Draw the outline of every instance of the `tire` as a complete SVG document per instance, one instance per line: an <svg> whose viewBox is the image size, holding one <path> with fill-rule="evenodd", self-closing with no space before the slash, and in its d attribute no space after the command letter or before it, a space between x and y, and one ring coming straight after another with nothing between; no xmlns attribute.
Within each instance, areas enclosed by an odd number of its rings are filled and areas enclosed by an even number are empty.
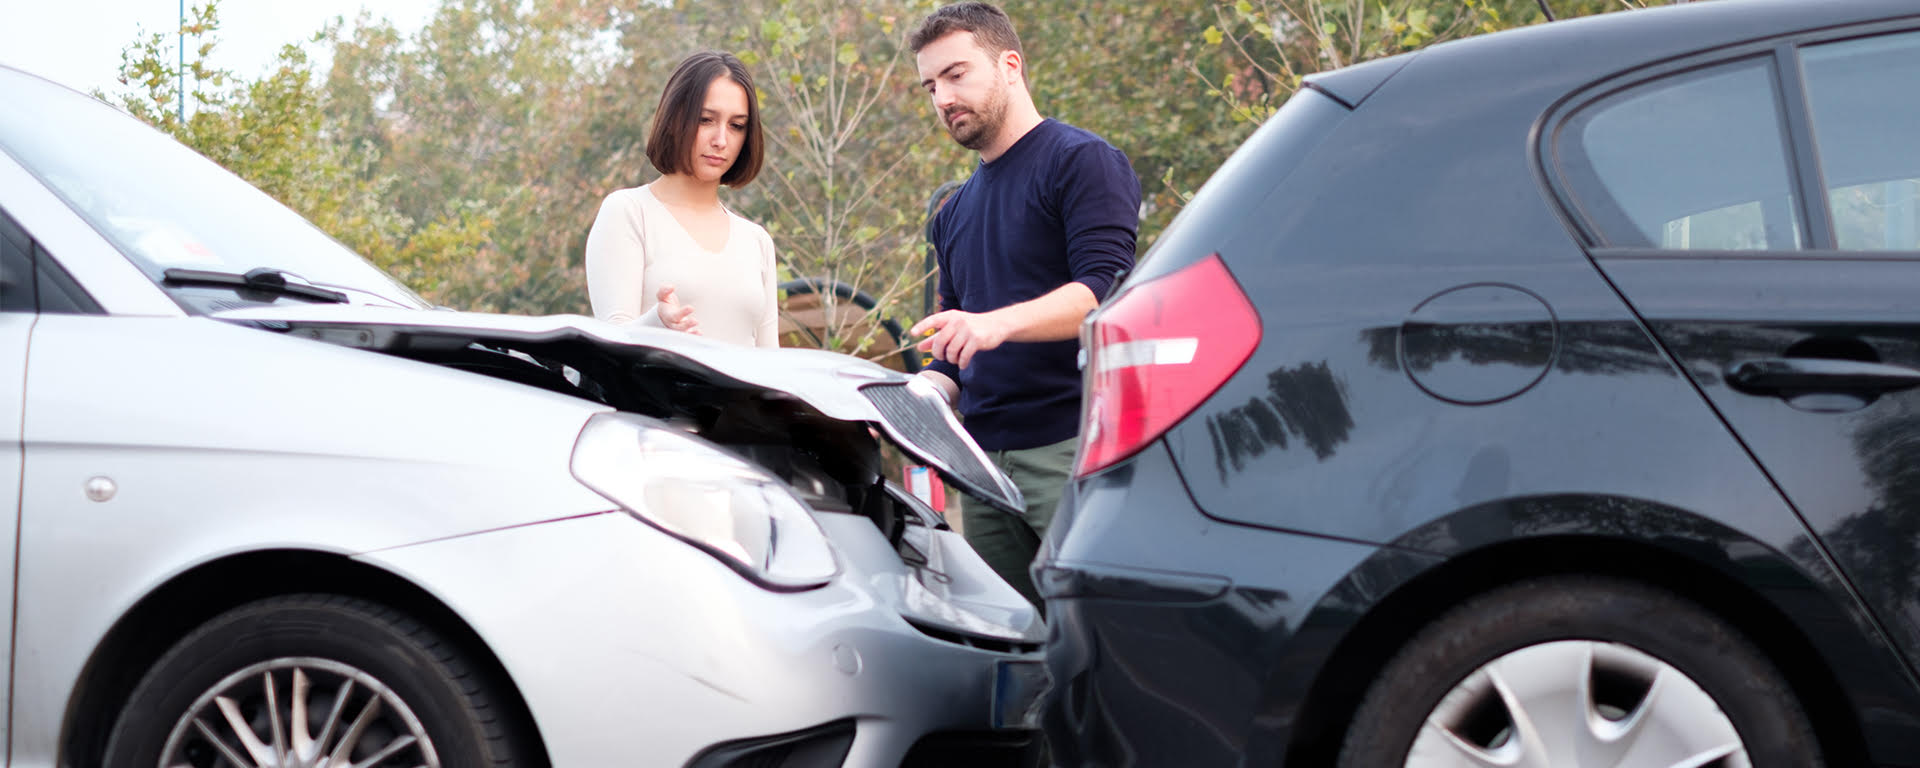
<svg viewBox="0 0 1920 768"><path fill-rule="evenodd" d="M1823 762L1809 721L1775 666L1731 626L1695 604L1668 592L1624 580L1574 576L1541 579L1504 587L1469 600L1417 632L1372 683L1347 732L1338 765L1344 768L1471 766L1651 766L1694 765L1771 768L1818 768ZM1718 761L1705 756L1726 751Z"/></svg>
<svg viewBox="0 0 1920 768"><path fill-rule="evenodd" d="M191 632L161 657L136 686L108 740L105 764L108 768L307 766L352 740L351 755L357 763L387 748L395 751L375 765L438 768L503 768L522 765L504 708L453 646L421 624L392 609L363 600L329 595L294 595L261 600L224 613ZM295 706L304 709L308 729L293 728ZM299 754L276 754L276 743ZM364 715L369 723L356 731L355 724ZM225 747L215 746L209 729Z"/></svg>

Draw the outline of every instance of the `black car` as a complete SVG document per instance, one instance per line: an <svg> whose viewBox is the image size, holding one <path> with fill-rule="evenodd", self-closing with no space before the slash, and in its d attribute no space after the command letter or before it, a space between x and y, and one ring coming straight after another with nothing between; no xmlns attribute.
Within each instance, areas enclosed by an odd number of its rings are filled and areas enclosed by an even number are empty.
<svg viewBox="0 0 1920 768"><path fill-rule="evenodd" d="M1050 614L1048 734L1058 764L1114 766L1920 766L1920 235L1920 3L1913 0L1721 0L1562 21L1443 45L1315 77L1232 156L1086 326L1088 400L1077 474L1035 571Z"/></svg>

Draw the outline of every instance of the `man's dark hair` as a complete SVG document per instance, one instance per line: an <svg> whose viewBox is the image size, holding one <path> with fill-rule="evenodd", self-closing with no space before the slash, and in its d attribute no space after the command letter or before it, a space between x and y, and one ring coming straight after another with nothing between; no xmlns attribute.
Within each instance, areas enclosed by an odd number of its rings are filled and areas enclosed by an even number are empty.
<svg viewBox="0 0 1920 768"><path fill-rule="evenodd" d="M745 90L748 105L745 137L735 161L719 181L733 188L743 187L757 176L763 160L763 135L755 88L743 62L732 54L715 51L701 51L688 56L670 76L656 111L646 147L646 154L653 167L663 174L692 173L692 151L709 87L716 78L726 75Z"/></svg>
<svg viewBox="0 0 1920 768"><path fill-rule="evenodd" d="M972 33L977 44L991 55L1010 50L1025 58L1018 36L1009 17L999 7L983 2L962 2L943 6L927 16L908 38L908 47L916 55L927 45L951 33L964 31Z"/></svg>

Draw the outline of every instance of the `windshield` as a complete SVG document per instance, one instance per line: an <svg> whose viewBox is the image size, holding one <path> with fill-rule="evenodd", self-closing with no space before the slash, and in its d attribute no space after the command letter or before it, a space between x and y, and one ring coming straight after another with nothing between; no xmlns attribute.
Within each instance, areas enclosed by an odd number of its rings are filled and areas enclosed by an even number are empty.
<svg viewBox="0 0 1920 768"><path fill-rule="evenodd" d="M0 110L0 148L21 163L190 311L205 311L207 302L192 298L208 289L161 283L167 268L183 268L241 273L265 267L295 275L317 285L347 289L356 302L396 303L407 307L428 308L417 295L271 197L175 140L101 101L31 75L0 66L0 93L6 94L7 108Z"/></svg>

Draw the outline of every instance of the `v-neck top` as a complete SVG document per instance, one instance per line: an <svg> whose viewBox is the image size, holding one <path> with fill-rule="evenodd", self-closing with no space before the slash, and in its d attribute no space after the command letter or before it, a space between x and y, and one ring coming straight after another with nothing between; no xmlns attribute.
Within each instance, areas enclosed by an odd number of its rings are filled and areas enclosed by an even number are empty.
<svg viewBox="0 0 1920 768"><path fill-rule="evenodd" d="M729 231L723 249L711 252L698 243L647 186L614 191L604 200L586 241L585 263L590 303L595 317L612 323L665 327L657 312L657 294L662 285L673 284L678 303L692 307L700 336L748 346L778 347L775 254L772 242L765 229L728 210Z"/></svg>

